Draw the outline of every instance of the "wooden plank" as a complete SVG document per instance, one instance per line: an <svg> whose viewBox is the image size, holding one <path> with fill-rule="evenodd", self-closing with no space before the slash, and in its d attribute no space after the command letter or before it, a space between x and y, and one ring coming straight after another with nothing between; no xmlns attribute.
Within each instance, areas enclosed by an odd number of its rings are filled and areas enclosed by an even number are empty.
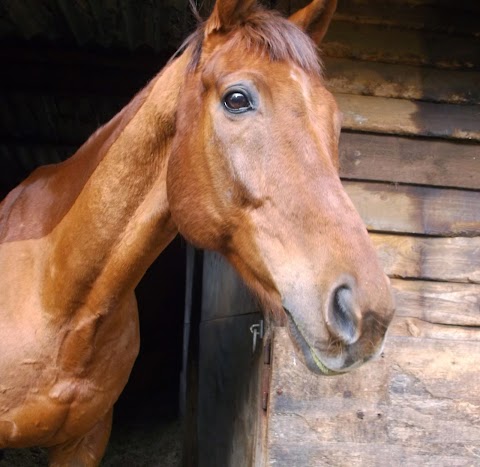
<svg viewBox="0 0 480 467"><path fill-rule="evenodd" d="M323 60L327 78L327 86L332 92L352 94L369 95L380 97L388 97L450 103L475 104L480 104L480 90L478 84L480 80L480 72L473 71L451 70L395 64L381 63L326 57Z"/></svg>
<svg viewBox="0 0 480 467"><path fill-rule="evenodd" d="M400 5L406 8L411 8L419 6L424 6L437 7L437 9L442 9L447 8L455 10L457 14L473 12L480 12L480 5L477 0L457 0L453 2L450 0L354 0L357 2L370 4L375 6L385 4L392 7Z"/></svg>
<svg viewBox="0 0 480 467"><path fill-rule="evenodd" d="M249 327L260 320L260 315L250 314L241 316L218 319L202 323L200 330L200 361L198 405L199 414L198 425L199 454L198 467L220 466L241 467L253 465L257 447L256 431L258 427L257 418L261 410L260 371L263 361L261 357L261 345L257 346L256 354L252 355L252 337Z"/></svg>
<svg viewBox="0 0 480 467"><path fill-rule="evenodd" d="M465 284L411 280L392 279L392 285L394 290L396 302L396 318L413 318L434 325L441 325L442 329L445 325L469 327L475 326L480 328L480 284Z"/></svg>
<svg viewBox="0 0 480 467"><path fill-rule="evenodd" d="M259 312L259 307L256 301L236 272L230 264L220 254L212 252L205 252L204 258L202 314L202 321L207 321L219 318L229 317Z"/></svg>
<svg viewBox="0 0 480 467"><path fill-rule="evenodd" d="M442 10L452 10L458 15L465 16L471 12L476 12L480 13L480 5L477 0L457 0L453 3L452 0L340 0L337 9L341 11L345 3L347 10L353 4L371 6L374 11L383 6L387 6L397 11L401 8L407 10L419 7L426 7L436 8L435 15L437 16L442 15ZM277 0L272 2L275 6L289 4L290 6L290 11L295 11L305 5L305 0ZM451 19L447 17L446 20ZM211 2L214 0L208 0Z"/></svg>
<svg viewBox="0 0 480 467"><path fill-rule="evenodd" d="M480 141L480 105L467 105L439 104L427 102L414 102L402 99L391 99L379 97L363 96L344 94L335 94L336 100L343 114L343 129L379 133L436 137L441 138L451 138L475 141Z"/></svg>
<svg viewBox="0 0 480 467"><path fill-rule="evenodd" d="M193 310L194 294L194 282L200 280L195 275L195 248L191 245L187 243L186 252L186 264L185 287L184 320L183 329L182 344L183 348L182 353L182 365L180 374L179 395L179 409L181 417L185 418L187 414L188 375L189 356L191 360L192 349L190 348L191 342L190 342L192 314L196 311ZM191 439L186 440L186 444L190 444ZM197 255L197 261L199 260Z"/></svg>
<svg viewBox="0 0 480 467"><path fill-rule="evenodd" d="M403 336L407 334L417 338L428 339L434 339L454 341L467 341L480 342L480 329L478 326L474 327L460 326L446 326L443 324L433 324L417 318L408 318L396 317L393 322L389 330L389 336Z"/></svg>
<svg viewBox="0 0 480 467"><path fill-rule="evenodd" d="M480 69L480 38L448 35L444 34L392 28L387 28L381 25L366 25L348 22L334 21L330 26L321 48L324 55L332 57L391 63L399 63L411 65L456 69Z"/></svg>
<svg viewBox="0 0 480 467"><path fill-rule="evenodd" d="M216 253L204 252L202 300L202 321L200 325L199 377L197 434L198 442L198 467L222 466L241 467L248 465L258 465L255 460L263 457L264 421L264 413L261 407L261 389L263 374L262 341L258 338L255 353L252 348L253 338L250 329L253 324L258 324L262 317L243 283L225 259Z"/></svg>
<svg viewBox="0 0 480 467"><path fill-rule="evenodd" d="M480 237L429 238L400 235L371 234L371 238L387 274L393 277L471 283L480 284Z"/></svg>
<svg viewBox="0 0 480 467"><path fill-rule="evenodd" d="M369 1L365 0L344 0L339 3L334 19L344 21L357 22L363 24L370 24L399 27L409 29L425 30L453 34L479 35L480 31L476 15L471 15L466 12L462 13L448 5L442 8L438 5L424 5L412 4L407 7L404 2L397 4L388 1L380 0Z"/></svg>
<svg viewBox="0 0 480 467"><path fill-rule="evenodd" d="M354 205L369 229L376 231L422 234L440 236L480 236L480 192L402 185L396 185L364 182L344 181L344 186Z"/></svg>
<svg viewBox="0 0 480 467"><path fill-rule="evenodd" d="M340 174L342 178L392 182L475 189L480 189L480 144L464 144L445 140L417 139L403 137L342 132L340 140L339 152L340 160Z"/></svg>
<svg viewBox="0 0 480 467"><path fill-rule="evenodd" d="M271 388L269 409L270 413L268 438L269 464L276 467L359 466L409 465L436 466L458 466L477 465L480 452L480 376L478 369L478 356L480 352L480 342L423 338L390 336L387 340L383 358L369 363L349 374L332 377L317 376L309 372L299 360L285 329L275 329Z"/></svg>

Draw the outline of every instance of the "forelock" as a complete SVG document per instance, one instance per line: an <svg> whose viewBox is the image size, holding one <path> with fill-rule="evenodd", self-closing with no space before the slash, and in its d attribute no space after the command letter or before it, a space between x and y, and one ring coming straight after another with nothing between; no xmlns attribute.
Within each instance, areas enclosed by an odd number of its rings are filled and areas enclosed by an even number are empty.
<svg viewBox="0 0 480 467"><path fill-rule="evenodd" d="M307 35L291 22L274 11L269 11L259 7L246 18L243 23L239 25L232 31L228 40L223 46L228 50L232 49L250 51L259 54L263 54L271 60L276 62L281 61L291 61L307 72L320 75L322 68L316 45ZM205 25L203 23L185 42L183 48L191 47L192 53L189 67L190 71L196 69L201 59Z"/></svg>

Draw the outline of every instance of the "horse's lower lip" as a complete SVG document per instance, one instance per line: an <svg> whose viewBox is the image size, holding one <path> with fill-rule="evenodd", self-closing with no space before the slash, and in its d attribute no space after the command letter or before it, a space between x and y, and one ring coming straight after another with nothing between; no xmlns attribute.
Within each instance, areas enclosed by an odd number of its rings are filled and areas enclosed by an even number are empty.
<svg viewBox="0 0 480 467"><path fill-rule="evenodd" d="M284 310L288 318L290 333L293 339L300 349L304 356L308 368L312 371L318 374L328 375L328 376L340 374L326 367L310 344L308 343L299 329L289 310L284 307Z"/></svg>

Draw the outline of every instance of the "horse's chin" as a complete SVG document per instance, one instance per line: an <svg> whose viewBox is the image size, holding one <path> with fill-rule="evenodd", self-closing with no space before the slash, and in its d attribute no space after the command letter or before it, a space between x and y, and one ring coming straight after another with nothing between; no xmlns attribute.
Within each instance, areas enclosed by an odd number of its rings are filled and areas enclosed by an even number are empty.
<svg viewBox="0 0 480 467"><path fill-rule="evenodd" d="M337 375L343 373L342 371L336 371L327 367L318 354L318 353L307 341L297 325L290 312L285 307L284 309L288 319L288 328L291 339L297 349L308 369L314 373L329 376Z"/></svg>

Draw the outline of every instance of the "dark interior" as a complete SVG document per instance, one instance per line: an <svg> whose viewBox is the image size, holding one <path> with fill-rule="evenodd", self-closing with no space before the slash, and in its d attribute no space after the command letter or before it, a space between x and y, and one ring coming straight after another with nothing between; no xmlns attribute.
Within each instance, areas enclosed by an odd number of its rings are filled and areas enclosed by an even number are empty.
<svg viewBox="0 0 480 467"><path fill-rule="evenodd" d="M72 0L18 1L0 0L0 200L38 166L59 162L70 156L98 127L105 123L117 112L161 69L192 25L186 2L173 3L130 0L124 1ZM113 432L150 426L161 420L177 420L179 415L179 385L182 360L182 344L185 286L185 242L178 236L153 264L137 288L141 331L141 350L128 384L116 406Z"/></svg>

